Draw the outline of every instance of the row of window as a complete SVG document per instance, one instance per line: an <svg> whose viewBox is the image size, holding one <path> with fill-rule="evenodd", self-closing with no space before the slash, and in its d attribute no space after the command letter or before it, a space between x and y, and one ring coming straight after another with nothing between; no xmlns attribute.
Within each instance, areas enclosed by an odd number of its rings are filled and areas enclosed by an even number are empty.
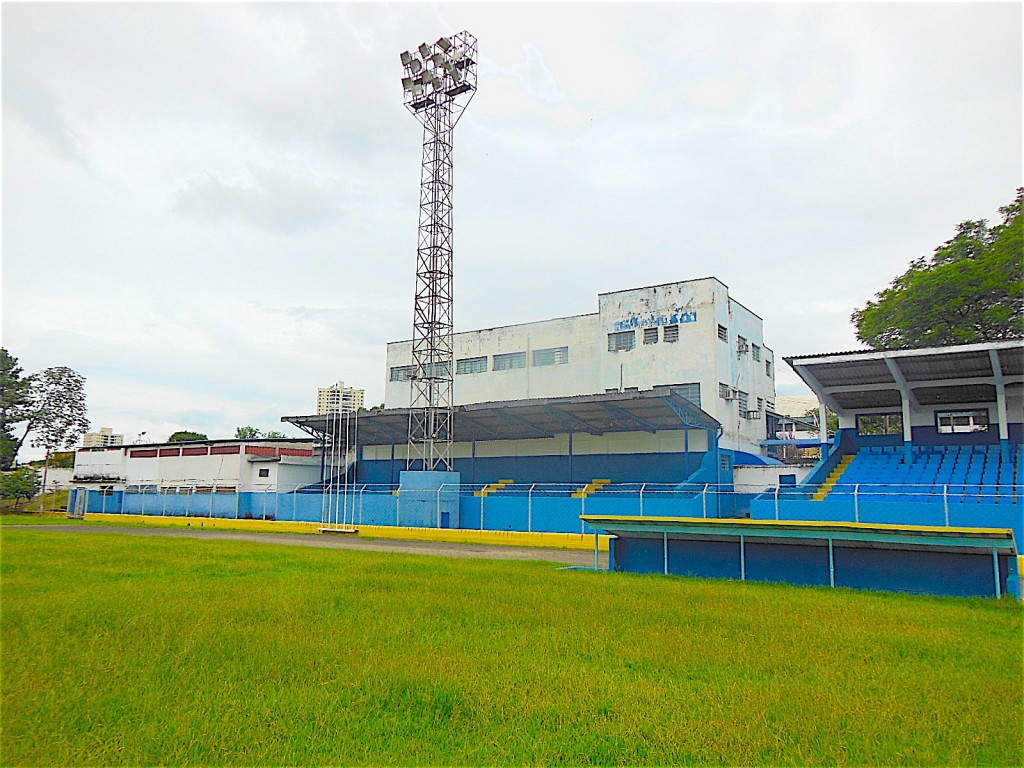
<svg viewBox="0 0 1024 768"><path fill-rule="evenodd" d="M679 339L679 325L668 325L660 328L656 327L643 329L642 341L644 345L658 344L659 340L664 343L676 343ZM634 329L626 331L608 333L608 352L629 351L636 347L636 337Z"/></svg>
<svg viewBox="0 0 1024 768"><path fill-rule="evenodd" d="M980 432L987 432L989 428L989 414L987 408L963 411L935 411L935 422L938 434L954 434ZM903 435L903 421L901 413L888 413L886 414L863 414L858 416L856 421L858 433L864 435Z"/></svg>
<svg viewBox="0 0 1024 768"><path fill-rule="evenodd" d="M749 342L745 337L737 335L737 350L738 354L750 353L754 361L761 361L761 348L758 344ZM724 342L728 342L728 329L720 323L717 327L718 339ZM766 375L772 377L772 361L765 358L765 367Z"/></svg>
<svg viewBox="0 0 1024 768"><path fill-rule="evenodd" d="M556 348L540 349L532 351L532 367L540 367L569 364L568 346ZM493 355L490 371L503 371L527 368L527 353L523 351L511 353ZM488 371L488 357L463 358L456 361L456 375L483 373ZM415 375L417 369L414 365L390 367L390 381L410 381ZM448 363L438 365L436 369L432 366L425 366L426 377L431 378L436 370L437 378L450 378L451 372Z"/></svg>

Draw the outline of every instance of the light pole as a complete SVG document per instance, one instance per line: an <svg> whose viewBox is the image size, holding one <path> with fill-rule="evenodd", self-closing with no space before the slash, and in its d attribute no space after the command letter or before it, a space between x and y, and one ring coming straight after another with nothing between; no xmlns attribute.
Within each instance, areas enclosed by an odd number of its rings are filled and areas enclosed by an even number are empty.
<svg viewBox="0 0 1024 768"><path fill-rule="evenodd" d="M404 104L423 126L423 138L415 299L414 303L411 395L408 440L407 469L451 471L453 391L453 333L452 144L453 130L477 90L477 38L464 31L402 53Z"/></svg>

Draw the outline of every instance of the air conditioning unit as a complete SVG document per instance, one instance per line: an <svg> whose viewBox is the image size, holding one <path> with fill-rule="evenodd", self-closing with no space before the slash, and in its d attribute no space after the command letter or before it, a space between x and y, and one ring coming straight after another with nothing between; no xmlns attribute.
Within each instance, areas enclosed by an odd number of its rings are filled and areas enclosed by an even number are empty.
<svg viewBox="0 0 1024 768"><path fill-rule="evenodd" d="M730 389L723 392L722 395L723 399L730 401L738 399L738 391L734 389Z"/></svg>
<svg viewBox="0 0 1024 768"><path fill-rule="evenodd" d="M737 341L737 353L745 353L749 352L750 347L748 341Z"/></svg>
<svg viewBox="0 0 1024 768"><path fill-rule="evenodd" d="M748 410L743 412L743 417L750 420L755 420L761 418L761 411L757 410Z"/></svg>

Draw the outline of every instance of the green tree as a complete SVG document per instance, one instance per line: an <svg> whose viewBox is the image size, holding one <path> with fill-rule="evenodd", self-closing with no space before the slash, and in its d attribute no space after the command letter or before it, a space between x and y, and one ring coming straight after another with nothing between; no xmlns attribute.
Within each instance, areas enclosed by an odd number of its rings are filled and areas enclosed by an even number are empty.
<svg viewBox="0 0 1024 768"><path fill-rule="evenodd" d="M38 494L41 486L38 473L32 467L22 467L17 469L0 473L0 498L14 502L14 511L20 511L20 501L28 501Z"/></svg>
<svg viewBox="0 0 1024 768"><path fill-rule="evenodd" d="M7 471L13 467L17 455L28 433L30 425L27 425L20 438L14 436L14 425L29 421L30 413L32 378L23 376L23 370L18 364L18 360L5 349L0 349L0 470Z"/></svg>
<svg viewBox="0 0 1024 768"><path fill-rule="evenodd" d="M826 418L827 422L828 436L832 436L838 433L839 429L839 419L837 414L830 409L826 407ZM818 408L810 408L803 414L803 418L811 420L817 425L819 416Z"/></svg>
<svg viewBox="0 0 1024 768"><path fill-rule="evenodd" d="M33 378L31 401L31 424L36 436L32 444L46 450L46 462L44 466L43 487L45 492L50 458L54 452L73 449L79 439L88 429L89 423L86 417L86 404L84 388L85 378L70 368L61 366L48 368Z"/></svg>
<svg viewBox="0 0 1024 768"><path fill-rule="evenodd" d="M181 442L190 441L209 440L206 434L186 430L182 430L174 433L168 437L167 442Z"/></svg>
<svg viewBox="0 0 1024 768"><path fill-rule="evenodd" d="M1018 188L1015 201L999 209L1003 220L993 228L984 220L961 222L953 238L940 246L930 258L922 257L912 262L908 270L851 316L859 339L875 349L890 349L911 346L936 346L1024 338L1024 221L1021 216L1024 188Z"/></svg>
<svg viewBox="0 0 1024 768"><path fill-rule="evenodd" d="M272 430L270 431L264 431L252 426L245 426L236 428L235 438L242 440L271 439L277 439L286 438L286 435L281 432Z"/></svg>

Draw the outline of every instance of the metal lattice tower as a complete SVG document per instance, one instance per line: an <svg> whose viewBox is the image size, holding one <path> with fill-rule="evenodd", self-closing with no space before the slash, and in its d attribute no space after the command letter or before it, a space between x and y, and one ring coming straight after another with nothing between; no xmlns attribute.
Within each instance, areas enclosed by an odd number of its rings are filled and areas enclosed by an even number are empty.
<svg viewBox="0 0 1024 768"><path fill-rule="evenodd" d="M424 127L420 194L416 284L414 306L411 393L407 469L450 471L453 416L453 310L452 139L454 128L477 89L477 42L474 36L464 31L400 54L405 71L402 81L406 106Z"/></svg>

